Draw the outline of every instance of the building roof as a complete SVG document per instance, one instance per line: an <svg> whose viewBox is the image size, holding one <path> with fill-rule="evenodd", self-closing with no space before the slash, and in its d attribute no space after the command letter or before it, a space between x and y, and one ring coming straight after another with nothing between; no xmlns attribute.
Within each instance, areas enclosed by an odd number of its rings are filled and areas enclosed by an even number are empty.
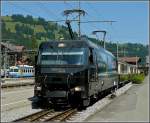
<svg viewBox="0 0 150 123"><path fill-rule="evenodd" d="M19 52L24 51L22 50L26 48L23 46L15 46L15 50Z"/></svg>
<svg viewBox="0 0 150 123"><path fill-rule="evenodd" d="M21 52L26 48L23 46L18 46L8 43L1 42L1 45L5 47L11 51L17 52Z"/></svg>
<svg viewBox="0 0 150 123"><path fill-rule="evenodd" d="M136 62L140 62L141 60L141 58L139 57L122 57L118 59L120 60L118 61L123 61L124 62L136 64Z"/></svg>

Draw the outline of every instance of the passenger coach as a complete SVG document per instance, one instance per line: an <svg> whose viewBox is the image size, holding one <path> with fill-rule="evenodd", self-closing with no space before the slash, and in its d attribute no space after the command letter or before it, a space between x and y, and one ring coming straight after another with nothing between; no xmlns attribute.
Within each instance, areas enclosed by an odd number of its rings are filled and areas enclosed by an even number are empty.
<svg viewBox="0 0 150 123"><path fill-rule="evenodd" d="M26 77L33 77L34 75L34 70L33 66L25 65L19 65L17 66L11 66L9 69L9 77L15 78Z"/></svg>

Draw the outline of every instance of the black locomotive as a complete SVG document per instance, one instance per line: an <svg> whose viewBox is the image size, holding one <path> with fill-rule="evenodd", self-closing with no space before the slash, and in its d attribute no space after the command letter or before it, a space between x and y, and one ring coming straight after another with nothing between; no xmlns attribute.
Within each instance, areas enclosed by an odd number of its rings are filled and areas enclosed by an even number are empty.
<svg viewBox="0 0 150 123"><path fill-rule="evenodd" d="M118 86L118 82L117 63L116 58L110 52L86 39L79 39L81 40L51 41L41 43L39 49L36 63L35 68L35 79L34 96L39 98L42 103L48 102L52 104L57 105L64 104L62 105L69 104L73 105L75 104L79 104L83 106L88 106L91 99L97 98L102 92L107 91L111 91Z"/></svg>

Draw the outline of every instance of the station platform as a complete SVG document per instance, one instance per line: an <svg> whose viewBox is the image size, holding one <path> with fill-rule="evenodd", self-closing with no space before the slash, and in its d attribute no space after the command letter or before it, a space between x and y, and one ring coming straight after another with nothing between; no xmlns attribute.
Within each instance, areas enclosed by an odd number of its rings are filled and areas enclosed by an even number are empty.
<svg viewBox="0 0 150 123"><path fill-rule="evenodd" d="M3 78L1 81L1 88L13 87L22 86L30 85L34 85L34 78Z"/></svg>

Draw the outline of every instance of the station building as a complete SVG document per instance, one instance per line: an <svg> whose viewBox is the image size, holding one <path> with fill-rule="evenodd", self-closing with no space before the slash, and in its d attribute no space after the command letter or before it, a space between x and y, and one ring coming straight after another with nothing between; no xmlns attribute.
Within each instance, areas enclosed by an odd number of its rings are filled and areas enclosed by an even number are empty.
<svg viewBox="0 0 150 123"><path fill-rule="evenodd" d="M16 64L18 60L22 58L24 50L27 49L23 46L17 46L10 43L2 42L0 43L2 55L2 63L1 61L2 65L2 67L5 63L6 67L11 66Z"/></svg>
<svg viewBox="0 0 150 123"><path fill-rule="evenodd" d="M141 72L139 68L138 70L139 61L140 63L141 59L140 57L122 57L118 59L118 73L121 74L131 74L140 73Z"/></svg>

